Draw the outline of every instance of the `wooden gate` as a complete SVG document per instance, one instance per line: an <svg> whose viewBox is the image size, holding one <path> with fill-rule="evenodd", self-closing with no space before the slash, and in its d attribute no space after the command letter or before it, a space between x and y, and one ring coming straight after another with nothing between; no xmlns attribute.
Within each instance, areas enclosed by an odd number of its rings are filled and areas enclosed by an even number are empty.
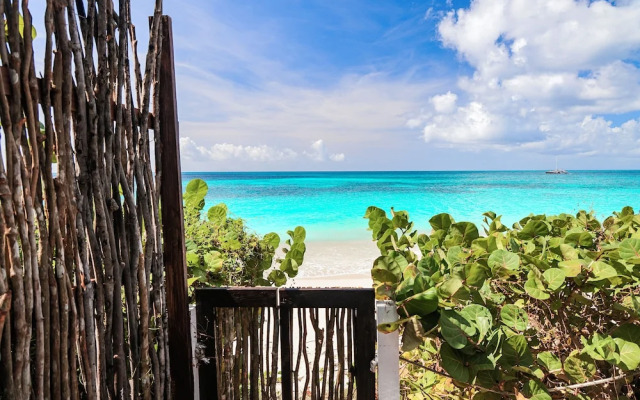
<svg viewBox="0 0 640 400"><path fill-rule="evenodd" d="M214 288L196 290L196 305L198 338L200 397L204 399L340 399L375 400L375 376L370 366L375 354L376 325L375 320L375 298L373 289Z"/></svg>

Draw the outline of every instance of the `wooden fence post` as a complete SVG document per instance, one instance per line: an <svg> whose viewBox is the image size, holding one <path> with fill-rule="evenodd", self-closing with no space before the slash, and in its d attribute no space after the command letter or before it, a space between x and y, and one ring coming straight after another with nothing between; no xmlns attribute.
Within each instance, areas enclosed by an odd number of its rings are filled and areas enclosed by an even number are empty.
<svg viewBox="0 0 640 400"><path fill-rule="evenodd" d="M372 363L375 357L375 343L377 331L375 321L375 295L373 290L363 297L359 306L356 310L355 323L355 337L358 341L362 341L367 345L361 346L356 346L356 352L355 356L356 368L355 374L356 376L357 400L369 400L376 399L375 374L372 370Z"/></svg>
<svg viewBox="0 0 640 400"><path fill-rule="evenodd" d="M161 22L163 37L159 88L160 94L160 109L155 117L159 118L162 153L161 199L165 273L166 277L166 299L167 305L171 386L173 398L194 399L192 354L188 302L183 210L182 205L182 188L179 146L179 134L172 29L171 18L163 15Z"/></svg>
<svg viewBox="0 0 640 400"><path fill-rule="evenodd" d="M282 400L290 400L293 398L292 371L292 349L293 349L291 328L292 308L286 305L278 305L279 307L274 311L280 313L280 319L281 363L281 380Z"/></svg>

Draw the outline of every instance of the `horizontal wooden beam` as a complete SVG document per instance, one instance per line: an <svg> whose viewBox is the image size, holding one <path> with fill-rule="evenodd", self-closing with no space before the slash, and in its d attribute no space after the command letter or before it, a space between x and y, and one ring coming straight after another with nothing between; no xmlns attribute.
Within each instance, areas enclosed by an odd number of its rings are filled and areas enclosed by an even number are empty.
<svg viewBox="0 0 640 400"><path fill-rule="evenodd" d="M198 303L205 304L215 307L275 307L279 296L279 305L295 308L355 308L362 307L364 302L371 302L370 307L374 308L374 294L373 289L363 288L341 288L337 289L317 288L237 288L230 289L223 288L205 288L196 290L196 298Z"/></svg>

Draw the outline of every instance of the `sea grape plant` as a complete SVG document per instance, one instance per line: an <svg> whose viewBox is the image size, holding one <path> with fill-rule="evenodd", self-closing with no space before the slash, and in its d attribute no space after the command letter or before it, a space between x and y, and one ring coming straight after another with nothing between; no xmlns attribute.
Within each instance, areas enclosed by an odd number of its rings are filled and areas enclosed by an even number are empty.
<svg viewBox="0 0 640 400"><path fill-rule="evenodd" d="M419 347L425 363L452 380L458 396L485 399L513 398L542 400L554 398L584 399L633 398L633 387L639 387L640 363L640 217L629 206L600 222L590 213L581 211L574 215L531 215L508 227L501 222L501 217L492 212L485 213L483 236L472 222L457 222L448 214L437 214L428 221L432 229L428 235L416 230L406 211L391 211L390 217L380 208L368 207L365 216L381 254L374 262L371 272L377 298L395 300L400 318L398 322L378 326L381 331L402 330L403 350L408 351Z"/></svg>
<svg viewBox="0 0 640 400"><path fill-rule="evenodd" d="M305 229L300 226L287 233L291 237L285 241L283 249L283 258L276 257L276 251L280 245L281 239L277 233L268 233L262 237L249 231L242 219L229 217L227 206L221 203L210 208L204 217L202 213L208 188L206 182L201 179L193 179L187 184L183 199L184 207L186 255L188 270L188 283L191 288L207 286L283 286L288 279L296 276L299 268L303 263L306 247L304 242L306 234Z"/></svg>

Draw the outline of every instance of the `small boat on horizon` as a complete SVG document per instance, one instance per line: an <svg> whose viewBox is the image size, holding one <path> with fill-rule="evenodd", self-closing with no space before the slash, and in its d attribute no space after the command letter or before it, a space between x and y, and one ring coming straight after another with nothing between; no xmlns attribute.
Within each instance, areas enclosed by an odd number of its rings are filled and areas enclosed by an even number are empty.
<svg viewBox="0 0 640 400"><path fill-rule="evenodd" d="M558 169L558 161L556 156L556 166L555 170L551 170L544 172L547 174L568 174L568 172L567 171L562 169Z"/></svg>

